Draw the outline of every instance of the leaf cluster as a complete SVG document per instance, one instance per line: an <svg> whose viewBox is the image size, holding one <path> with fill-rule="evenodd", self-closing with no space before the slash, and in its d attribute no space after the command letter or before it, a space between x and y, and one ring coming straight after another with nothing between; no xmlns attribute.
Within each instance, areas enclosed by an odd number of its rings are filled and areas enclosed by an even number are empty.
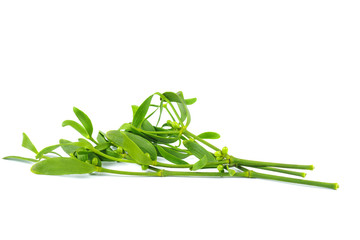
<svg viewBox="0 0 360 240"><path fill-rule="evenodd" d="M241 159L228 154L228 149L224 147L220 149L208 141L221 138L219 133L209 131L196 135L188 130L191 120L189 106L196 102L196 98L184 98L183 92L166 92L162 93L156 92L145 99L139 106L132 105L132 121L120 125L119 129L111 130L106 132L98 131L97 136L93 137L94 132L93 125L87 114L75 107L72 109L78 121L66 120L62 122L63 127L70 126L82 136L75 141L60 139L58 143L45 147L39 151L24 132L22 145L36 155L34 158L15 156L9 156L3 159L35 162L31 169L32 173L50 175L85 174L96 172L105 172L119 174L151 176L204 176L253 177L270 178L281 181L296 181L289 178L283 178L276 176L259 174L248 168L253 168L304 177L306 173L288 170L289 168L298 169L313 169L312 165L301 165L263 162ZM129 172L112 170L102 167L105 161L132 163L140 166L145 172ZM189 170L183 172L169 171L169 169L183 168ZM213 172L198 172L203 169L213 169ZM314 185L315 183L306 182L295 179L300 183ZM63 153L58 152L57 149L62 149Z"/></svg>

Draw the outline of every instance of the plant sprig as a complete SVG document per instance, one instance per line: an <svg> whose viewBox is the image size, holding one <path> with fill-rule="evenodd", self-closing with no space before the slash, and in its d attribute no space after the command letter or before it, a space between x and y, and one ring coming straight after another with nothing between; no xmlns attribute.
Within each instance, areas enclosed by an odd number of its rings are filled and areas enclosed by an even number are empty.
<svg viewBox="0 0 360 240"><path fill-rule="evenodd" d="M74 106L73 110L79 122L71 120L66 120L62 123L63 127L70 126L84 137L74 141L60 139L58 144L48 146L39 151L24 132L22 146L28 149L35 154L35 158L12 156L3 157L4 159L34 162L31 168L32 173L48 175L86 174L97 172L126 175L149 176L157 176L161 177L170 176L231 177L260 178L315 186L336 189L340 186L336 183L330 183L301 179L307 174L289 169L313 170L313 165L291 164L258 161L243 159L230 155L227 147L220 148L210 143L207 139L220 139L220 134L213 132L206 132L196 135L188 130L191 120L191 116L188 106L196 103L196 98L185 99L182 92L168 92L162 93L156 92L148 97L141 105L132 105L133 117L131 122L122 124L119 129L106 132L99 131L95 140L93 136L93 125L89 117L82 111ZM141 166L143 171L137 172L116 170L104 168L102 163L107 161L132 163ZM257 172L253 169L260 169L264 171L276 172L302 178L287 177ZM54 150L61 148L67 156L63 156ZM160 98L158 104L153 103L155 95ZM155 112L159 112L155 125L151 122L156 116ZM187 160L190 156L198 160L192 163ZM175 171L170 169L189 169L186 171ZM169 162L157 161L163 158Z"/></svg>

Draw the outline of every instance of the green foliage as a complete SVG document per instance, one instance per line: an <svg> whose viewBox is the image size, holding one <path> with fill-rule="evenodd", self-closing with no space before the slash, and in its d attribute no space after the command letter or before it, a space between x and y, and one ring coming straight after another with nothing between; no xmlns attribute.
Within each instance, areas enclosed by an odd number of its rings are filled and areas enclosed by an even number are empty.
<svg viewBox="0 0 360 240"><path fill-rule="evenodd" d="M80 134L86 138L90 138L90 136L84 127L78 123L72 120L67 120L63 121L62 125L63 127L68 126L70 126L80 133Z"/></svg>
<svg viewBox="0 0 360 240"><path fill-rule="evenodd" d="M304 177L306 173L286 170L282 168L303 169L313 170L313 165L304 165L254 161L237 158L228 154L228 147L219 148L206 141L206 139L220 139L220 134L213 132L206 132L196 135L188 131L191 118L188 106L196 102L196 98L185 99L183 93L179 92L167 92L161 93L157 92L149 96L140 106L132 105L132 122L122 124L118 130L111 130L106 133L99 131L95 140L92 136L94 129L90 118L82 111L74 106L73 110L79 122L71 120L65 120L61 126L71 126L84 137L75 142L63 139L59 139L59 144L51 145L44 148L39 152L26 134L23 134L22 146L36 154L36 159L16 156L8 156L3 159L10 160L26 161L35 163L30 170L37 174L52 175L85 174L96 172L103 172L117 174L148 176L207 176L230 177L245 177L269 179L317 186L338 189L338 184L312 181L260 173L248 169L248 167ZM139 165L144 172L134 172L115 170L103 168L102 161L125 162ZM194 164L188 164L184 159L192 156L198 159ZM60 148L71 157L63 157L54 150ZM152 103L154 94L160 97L159 105ZM182 168L189 169L192 171L170 171L169 168ZM198 171L202 169L214 169L210 172ZM162 162L158 156L166 159L169 163ZM153 117L158 116L153 126Z"/></svg>
<svg viewBox="0 0 360 240"><path fill-rule="evenodd" d="M125 133L117 130L107 131L106 136L107 138L116 145L121 147L127 151L129 156L136 162L140 164L146 165L150 165L152 162L150 156L145 154L136 143L131 140Z"/></svg>
<svg viewBox="0 0 360 240"><path fill-rule="evenodd" d="M183 143L186 148L195 156L200 159L201 159L205 156L207 157L207 161L210 162L216 162L216 160L214 156L208 151L206 149L196 142L188 141L184 141Z"/></svg>
<svg viewBox="0 0 360 240"><path fill-rule="evenodd" d="M188 163L180 158L179 158L173 154L165 150L164 149L164 148L158 145L156 146L158 150L162 157L163 157L169 161L175 164L181 165L188 164Z"/></svg>
<svg viewBox="0 0 360 240"><path fill-rule="evenodd" d="M73 110L75 114L84 127L90 138L92 136L93 130L93 126L91 121L89 117L82 111L75 107L73 107Z"/></svg>
<svg viewBox="0 0 360 240"><path fill-rule="evenodd" d="M205 154L200 160L195 163L191 169L193 171L195 171L201 169L206 166L207 162L208 163L207 157Z"/></svg>
<svg viewBox="0 0 360 240"><path fill-rule="evenodd" d="M136 127L140 127L143 121L144 120L150 106L153 95L151 95L142 103L136 111L133 118L132 124Z"/></svg>
<svg viewBox="0 0 360 240"><path fill-rule="evenodd" d="M220 138L220 134L219 134L215 132L205 132L200 134L197 136L203 139L218 139Z"/></svg>
<svg viewBox="0 0 360 240"><path fill-rule="evenodd" d="M122 132L133 141L144 153L149 153L152 160L156 160L157 157L157 153L155 148L153 144L152 144L146 139L138 135L128 132Z"/></svg>
<svg viewBox="0 0 360 240"><path fill-rule="evenodd" d="M94 165L88 164L75 158L67 158L60 157L56 158L51 158L44 160L41 161L33 165L31 169L32 172L37 174L50 175L56 175L79 174L83 174L95 172L97 169Z"/></svg>
<svg viewBox="0 0 360 240"><path fill-rule="evenodd" d="M38 152L34 145L29 138L24 132L23 134L23 138L22 145L23 147L28 149L34 153L37 154Z"/></svg>

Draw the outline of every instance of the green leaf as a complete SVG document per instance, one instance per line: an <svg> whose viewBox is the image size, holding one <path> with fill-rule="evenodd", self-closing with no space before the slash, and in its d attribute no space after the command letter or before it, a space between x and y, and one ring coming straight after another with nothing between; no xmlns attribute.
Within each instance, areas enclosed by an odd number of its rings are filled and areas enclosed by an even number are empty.
<svg viewBox="0 0 360 240"><path fill-rule="evenodd" d="M99 132L97 136L97 140L99 144L104 143L106 143L107 142L105 138L105 133L104 133L100 131Z"/></svg>
<svg viewBox="0 0 360 240"><path fill-rule="evenodd" d="M23 134L23 138L22 145L23 147L28 149L36 154L39 152L37 150L29 138L24 132Z"/></svg>
<svg viewBox="0 0 360 240"><path fill-rule="evenodd" d="M146 119L145 120L146 112L143 120L141 125L141 129L148 131L155 131L155 129L150 122ZM122 129L123 129L127 131L130 129L128 128L132 128L132 125L127 123L125 123L119 128ZM132 105L133 116L135 116L136 113L139 108L138 106L134 105ZM131 127L128 126L130 125ZM136 127L135 124L134 126Z"/></svg>
<svg viewBox="0 0 360 240"><path fill-rule="evenodd" d="M100 150L98 151L102 151L110 147L111 144L108 142L103 142L105 143L101 143L96 146L95 145L95 149Z"/></svg>
<svg viewBox="0 0 360 240"><path fill-rule="evenodd" d="M72 127L77 131L83 136L86 138L90 138L90 136L83 126L76 122L72 120L65 120L62 124L63 127L67 126L71 126Z"/></svg>
<svg viewBox="0 0 360 240"><path fill-rule="evenodd" d="M177 137L167 137L161 136L154 134L147 133L143 133L144 137L145 135L149 140L159 143L173 143L179 140L179 138Z"/></svg>
<svg viewBox="0 0 360 240"><path fill-rule="evenodd" d="M55 144L57 145L53 145L46 147L39 152L36 156L37 159L39 159L45 154L47 154L51 152L61 146L63 144Z"/></svg>
<svg viewBox="0 0 360 240"><path fill-rule="evenodd" d="M156 160L157 158L157 153L155 148L149 141L142 137L138 135L128 132L122 132L127 136L145 153L149 153L152 160Z"/></svg>
<svg viewBox="0 0 360 240"><path fill-rule="evenodd" d="M124 132L121 132L117 130L113 130L106 133L106 137L112 142L116 145L120 146L127 151L129 156L135 161L140 164L149 165L152 163L151 158L142 152L142 151L137 144L132 141Z"/></svg>
<svg viewBox="0 0 360 240"><path fill-rule="evenodd" d="M140 106L135 105L131 105L133 116L134 117L139 107Z"/></svg>
<svg viewBox="0 0 360 240"><path fill-rule="evenodd" d="M90 150L94 148L91 143L87 140L82 138L80 138L79 137L78 142L74 142L73 144L81 146ZM73 143L69 143L70 146Z"/></svg>
<svg viewBox="0 0 360 240"><path fill-rule="evenodd" d="M191 119L190 113L186 105L184 97L182 92L180 91L176 93L172 92L167 92L163 93L163 96L167 98L170 102L176 102L179 108L180 112L180 118L182 122L186 120L186 125L187 127L190 123Z"/></svg>
<svg viewBox="0 0 360 240"><path fill-rule="evenodd" d="M75 158L66 158L61 157L57 158L52 158L41 161L33 165L31 169L32 172L37 174L52 175L57 175L78 174L83 174L95 172L98 169L94 165L88 164L79 160Z"/></svg>
<svg viewBox="0 0 360 240"><path fill-rule="evenodd" d="M205 154L201 159L194 164L193 163L193 168L192 166L191 170L194 171L201 169L206 166L207 162L208 162L207 157Z"/></svg>
<svg viewBox="0 0 360 240"><path fill-rule="evenodd" d="M91 121L89 117L82 111L75 107L73 107L73 110L75 114L84 127L87 132L90 138L92 136L93 130L93 126Z"/></svg>
<svg viewBox="0 0 360 240"><path fill-rule="evenodd" d="M186 141L183 142L184 146L195 156L199 159L201 159L206 155L208 163L209 162L217 162L214 156L208 151L200 145L198 143L186 140Z"/></svg>
<svg viewBox="0 0 360 240"><path fill-rule="evenodd" d="M149 108L153 95L151 95L141 104L134 115L132 123L135 127L140 127L143 120L144 120Z"/></svg>
<svg viewBox="0 0 360 240"><path fill-rule="evenodd" d="M125 124L122 124L120 128L119 129L119 130L123 130L128 131L132 129L133 129L133 128L132 124L128 123L123 123Z"/></svg>
<svg viewBox="0 0 360 240"><path fill-rule="evenodd" d="M161 94L163 95L163 96L167 98L170 102L176 102L180 103L182 102L179 96L180 95L175 94L177 93L171 92L165 92Z"/></svg>
<svg viewBox="0 0 360 240"><path fill-rule="evenodd" d="M197 100L197 98L188 98L190 99L185 99L185 101L186 105L190 105L194 104Z"/></svg>
<svg viewBox="0 0 360 240"><path fill-rule="evenodd" d="M68 155L72 154L79 149L83 147L81 147L72 145L65 145L72 142L71 141L63 139L60 139L59 141L60 145L64 152L68 154Z"/></svg>
<svg viewBox="0 0 360 240"><path fill-rule="evenodd" d="M180 91L176 93L179 97L180 101L180 104L179 102L177 103L180 111L181 113L181 118L183 122L185 119L190 117L190 114L185 102L185 100L182 92Z"/></svg>
<svg viewBox="0 0 360 240"><path fill-rule="evenodd" d="M33 162L37 162L40 161L35 159L29 158L28 158L17 156L7 156L2 159L11 160L15 160L28 161Z"/></svg>
<svg viewBox="0 0 360 240"><path fill-rule="evenodd" d="M164 150L161 146L158 145L156 146L158 150L162 157L163 157L169 161L175 164L181 165L188 164L186 161L184 161L181 159L175 156Z"/></svg>
<svg viewBox="0 0 360 240"><path fill-rule="evenodd" d="M188 157L189 155L190 157L190 154L181 152L179 151L177 151L167 147L162 147L163 149L172 155L176 156L177 158L184 159Z"/></svg>
<svg viewBox="0 0 360 240"><path fill-rule="evenodd" d="M183 98L183 96L182 92L175 93L173 92L164 92L162 95L167 98L170 102L176 102L179 108L180 112L180 118L182 122L188 117L188 113L187 108L185 102Z"/></svg>
<svg viewBox="0 0 360 240"><path fill-rule="evenodd" d="M219 134L215 132L205 132L200 134L197 136L203 139L218 139L220 138L220 134Z"/></svg>

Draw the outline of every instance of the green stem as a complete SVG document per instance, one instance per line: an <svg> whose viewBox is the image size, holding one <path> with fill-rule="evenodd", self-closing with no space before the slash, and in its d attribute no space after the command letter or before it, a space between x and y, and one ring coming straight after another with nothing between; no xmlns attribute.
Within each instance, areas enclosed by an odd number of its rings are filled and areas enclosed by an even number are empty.
<svg viewBox="0 0 360 240"><path fill-rule="evenodd" d="M182 127L184 126L183 122L182 122L180 117L172 103L162 94L158 92L155 92L157 93L153 93L159 96L163 99L169 104L176 116L179 121L179 122ZM172 116L169 110L168 111L167 107L165 107L171 116ZM174 122L176 120L172 117L173 119Z"/></svg>
<svg viewBox="0 0 360 240"><path fill-rule="evenodd" d="M246 166L253 167L277 167L284 168L301 169L312 170L314 169L313 165L307 165L289 164L280 163L266 162L258 161L242 159L231 156L230 158L230 162Z"/></svg>
<svg viewBox="0 0 360 240"><path fill-rule="evenodd" d="M177 134L180 132L175 130L163 131L150 131L142 130L142 132L152 134ZM137 127L136 129L138 130Z"/></svg>
<svg viewBox="0 0 360 240"><path fill-rule="evenodd" d="M195 139L200 142L216 151L221 151L221 149L220 149L215 146L211 144L205 140L192 133L187 130L183 130L185 131L183 132L185 136L194 138Z"/></svg>
<svg viewBox="0 0 360 240"><path fill-rule="evenodd" d="M156 166L171 168L190 168L194 165L192 164L180 164L178 165L174 164L170 164L158 162L155 162L151 165ZM227 164L230 162L227 160L223 160L225 161L221 161L208 163L203 167L206 168L212 168L216 167L221 164Z"/></svg>
<svg viewBox="0 0 360 240"><path fill-rule="evenodd" d="M106 158L113 161L121 162L132 163L136 163L135 161L126 159L113 157L102 152L94 148L90 150L97 154L104 157L105 158Z"/></svg>
<svg viewBox="0 0 360 240"><path fill-rule="evenodd" d="M93 137L89 137L88 139L97 145L98 145L98 143Z"/></svg>
<svg viewBox="0 0 360 240"><path fill-rule="evenodd" d="M166 106L164 107L174 122L175 121L176 121L172 114Z"/></svg>
<svg viewBox="0 0 360 240"><path fill-rule="evenodd" d="M309 185L327 188L334 189L336 190L340 186L336 183L331 183L315 181L301 179L293 178L278 176L267 174L260 173L252 171L249 172L249 177L252 178L257 178L274 180L279 181L295 183Z"/></svg>
<svg viewBox="0 0 360 240"><path fill-rule="evenodd" d="M136 172L122 171L109 169L98 167L97 170L99 172L103 172L117 174L126 175L149 176L163 177L172 176L182 176L205 177L235 177L254 178L267 179L288 182L321 187L335 189L336 189L340 186L336 183L330 183L322 182L291 178L259 173L252 171L238 172L234 174L236 175L231 176L227 173L213 172L191 172L173 171L159 170L155 168L153 169L157 172Z"/></svg>
<svg viewBox="0 0 360 240"><path fill-rule="evenodd" d="M163 106L163 100L161 100L161 102L159 106L160 110L160 111L157 123L156 124L157 127L159 123L162 116Z"/></svg>
<svg viewBox="0 0 360 240"><path fill-rule="evenodd" d="M158 109L160 107L157 108L150 114L141 121L140 126L142 125L144 121L148 120Z"/></svg>
<svg viewBox="0 0 360 240"><path fill-rule="evenodd" d="M99 167L97 168L97 172L103 172L117 174L124 175L128 175L145 176L161 176L161 173L155 172L137 172L123 171L115 170Z"/></svg>
<svg viewBox="0 0 360 240"><path fill-rule="evenodd" d="M305 177L306 175L306 173L302 172L293 171L282 169L271 167L254 167L254 168L266 170L276 172L292 175L296 176Z"/></svg>

